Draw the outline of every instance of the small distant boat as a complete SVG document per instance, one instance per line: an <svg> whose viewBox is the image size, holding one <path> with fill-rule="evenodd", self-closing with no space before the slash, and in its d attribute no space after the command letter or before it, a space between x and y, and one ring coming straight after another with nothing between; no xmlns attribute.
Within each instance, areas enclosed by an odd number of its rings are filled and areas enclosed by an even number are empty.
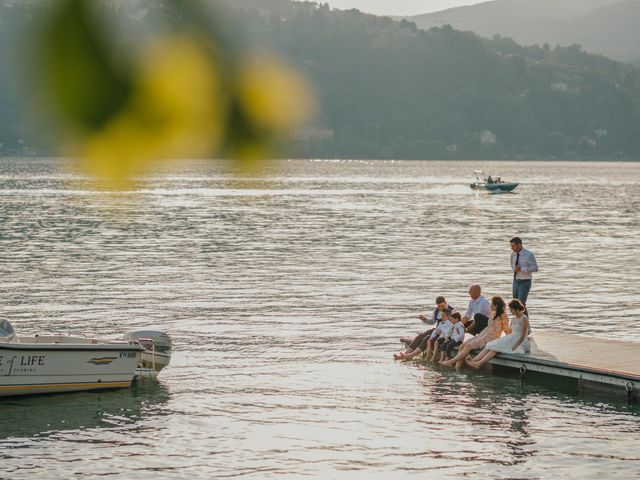
<svg viewBox="0 0 640 480"><path fill-rule="evenodd" d="M475 170L474 172L476 179L475 183L470 184L470 187L475 190L484 190L493 193L505 193L513 191L520 184L516 182L505 182L499 177L486 176L482 170Z"/></svg>
<svg viewBox="0 0 640 480"><path fill-rule="evenodd" d="M28 336L17 336L8 322L0 319L0 397L22 395L122 388L128 388L136 378L156 378L158 374L170 361L172 343L169 335L160 331L145 330L129 332L120 339L112 340L55 334Z"/></svg>

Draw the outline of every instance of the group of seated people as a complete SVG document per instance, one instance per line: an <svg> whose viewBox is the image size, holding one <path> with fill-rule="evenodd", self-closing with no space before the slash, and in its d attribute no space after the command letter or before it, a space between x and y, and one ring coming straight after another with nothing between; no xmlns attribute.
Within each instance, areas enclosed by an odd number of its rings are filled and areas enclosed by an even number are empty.
<svg viewBox="0 0 640 480"><path fill-rule="evenodd" d="M401 339L407 346L405 351L394 355L395 360L410 360L420 354L424 354L424 359L460 370L464 364L477 369L490 360L498 353L528 353L530 349L529 334L530 328L525 305L519 300L515 299L506 304L502 297L496 296L489 300L481 294L481 287L473 284L468 291L471 299L464 317L458 312L440 295L436 300L436 307L431 318L421 315L418 319L434 327L412 338L406 336ZM470 354L475 350L482 350L474 359ZM451 358L454 347L458 347L457 354ZM511 314L511 322L507 313L507 307ZM465 335L470 333L471 337L465 340Z"/></svg>

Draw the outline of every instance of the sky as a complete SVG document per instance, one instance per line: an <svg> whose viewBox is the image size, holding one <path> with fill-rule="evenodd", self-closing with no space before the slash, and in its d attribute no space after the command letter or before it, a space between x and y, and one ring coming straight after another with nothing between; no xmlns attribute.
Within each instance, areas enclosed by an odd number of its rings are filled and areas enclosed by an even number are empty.
<svg viewBox="0 0 640 480"><path fill-rule="evenodd" d="M329 3L333 8L346 9L356 8L364 12L382 15L412 15L432 12L460 6L481 3L481 0L325 0L320 3Z"/></svg>

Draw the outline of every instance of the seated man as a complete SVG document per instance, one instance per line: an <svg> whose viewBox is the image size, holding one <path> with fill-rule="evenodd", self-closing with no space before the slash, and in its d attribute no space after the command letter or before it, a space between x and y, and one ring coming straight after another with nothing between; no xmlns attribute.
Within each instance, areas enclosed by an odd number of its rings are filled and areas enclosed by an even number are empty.
<svg viewBox="0 0 640 480"><path fill-rule="evenodd" d="M490 302L487 298L481 295L481 286L476 284L470 287L469 292L471 299L466 312L462 319L462 322L465 326L467 332L475 336L483 330L487 326L488 322L492 315Z"/></svg>
<svg viewBox="0 0 640 480"><path fill-rule="evenodd" d="M10 343L13 342L18 342L18 340L11 323L6 320L0 320L0 342Z"/></svg>
<svg viewBox="0 0 640 480"><path fill-rule="evenodd" d="M426 351L425 358L429 361L429 356L432 350L434 360L441 341L445 339L453 325L450 319L452 312L451 308L446 308L441 312L442 316L442 320L434 330L433 328L431 335L422 342L417 348L403 352L394 356L394 360L410 360L414 357Z"/></svg>
<svg viewBox="0 0 640 480"><path fill-rule="evenodd" d="M406 344L407 347L404 353L412 352L417 349L424 351L428 340L435 329L439 325L442 320L442 313L446 308L453 310L453 307L451 307L443 296L438 296L436 299L436 306L430 318L428 318L424 315L421 314L418 318L424 323L428 325L433 325L434 327L412 338L410 337L405 337L401 338L401 341Z"/></svg>

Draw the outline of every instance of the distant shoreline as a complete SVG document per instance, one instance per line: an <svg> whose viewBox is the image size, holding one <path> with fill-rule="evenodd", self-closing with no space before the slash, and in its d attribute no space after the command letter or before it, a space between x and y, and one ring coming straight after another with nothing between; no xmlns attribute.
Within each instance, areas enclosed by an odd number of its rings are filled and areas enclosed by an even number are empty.
<svg viewBox="0 0 640 480"><path fill-rule="evenodd" d="M548 158L519 158L515 159L495 158L455 159L432 159L398 158L376 158L354 157L322 157L300 156L284 156L265 160L267 161L274 160L284 161L291 160L324 161L338 161L389 162L402 162L406 161L417 162L482 162L486 163L493 162L518 163L530 162L559 163L636 163L640 162L640 158L556 158L552 159ZM68 157L42 154L44 155L27 154L22 155L10 154L12 155L0 154L0 159L4 160L17 159L15 160L34 159L67 160L74 160L74 157ZM213 159L203 158L194 158L190 159L179 159L177 160L230 161L230 159L218 158Z"/></svg>

